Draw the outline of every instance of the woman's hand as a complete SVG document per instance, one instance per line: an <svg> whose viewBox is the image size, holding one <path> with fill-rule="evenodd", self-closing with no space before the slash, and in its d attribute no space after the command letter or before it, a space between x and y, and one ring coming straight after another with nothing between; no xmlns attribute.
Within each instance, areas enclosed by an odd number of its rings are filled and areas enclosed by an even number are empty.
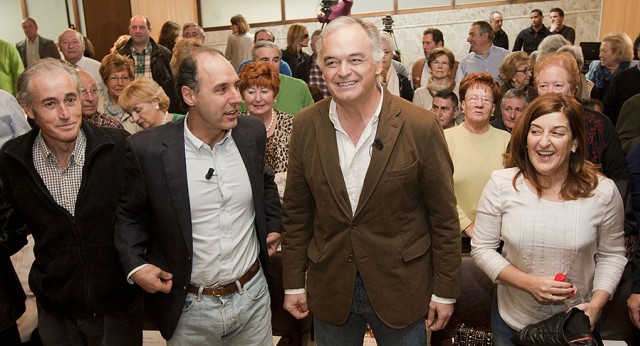
<svg viewBox="0 0 640 346"><path fill-rule="evenodd" d="M564 300L570 297L574 290L570 283L557 281L551 276L538 276L530 275L529 283L525 286L525 290L541 304L556 303Z"/></svg>
<svg viewBox="0 0 640 346"><path fill-rule="evenodd" d="M587 303L580 304L576 306L579 309L584 311L589 318L590 324L590 329L593 330L595 325L599 318L603 308L607 301L609 300L610 294L605 291L601 290L597 290L593 292L591 301Z"/></svg>

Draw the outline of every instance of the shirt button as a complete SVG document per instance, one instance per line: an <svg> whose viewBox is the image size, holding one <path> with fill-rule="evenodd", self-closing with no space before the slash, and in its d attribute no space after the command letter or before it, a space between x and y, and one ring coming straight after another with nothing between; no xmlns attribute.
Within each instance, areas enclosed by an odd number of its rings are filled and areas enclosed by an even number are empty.
<svg viewBox="0 0 640 346"><path fill-rule="evenodd" d="M353 262L354 260L354 256L352 255L348 255L347 257L347 261L349 262Z"/></svg>

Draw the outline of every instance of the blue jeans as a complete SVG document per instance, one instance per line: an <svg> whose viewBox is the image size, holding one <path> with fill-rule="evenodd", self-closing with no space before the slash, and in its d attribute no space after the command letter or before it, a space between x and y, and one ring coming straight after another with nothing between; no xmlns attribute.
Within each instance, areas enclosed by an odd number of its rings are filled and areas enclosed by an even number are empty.
<svg viewBox="0 0 640 346"><path fill-rule="evenodd" d="M377 317L372 307L359 274L357 274L351 308L349 317L346 323L340 326L324 322L314 317L314 326L318 346L353 345L362 345L367 323L371 328L378 345L416 345L425 346L427 341L425 319L421 318L412 324L402 329L394 329L387 326L381 321Z"/></svg>
<svg viewBox="0 0 640 346"><path fill-rule="evenodd" d="M511 341L511 337L518 333L517 331L507 325L501 317L498 310L497 293L495 293L493 299L491 315L491 326L493 341L493 346L509 346L516 345Z"/></svg>
<svg viewBox="0 0 640 346"><path fill-rule="evenodd" d="M220 297L188 293L181 316L174 334L167 342L168 346L189 345L273 345L272 337L270 299L266 280L261 268L258 273L238 291L227 296Z"/></svg>

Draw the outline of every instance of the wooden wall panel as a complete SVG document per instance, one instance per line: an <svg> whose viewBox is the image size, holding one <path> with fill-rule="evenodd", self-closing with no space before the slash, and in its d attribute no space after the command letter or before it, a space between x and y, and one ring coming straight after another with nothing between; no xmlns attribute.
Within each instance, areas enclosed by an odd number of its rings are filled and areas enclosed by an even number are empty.
<svg viewBox="0 0 640 346"><path fill-rule="evenodd" d="M640 33L640 7L637 0L604 0L601 21L600 39L609 32L623 32L628 34L633 41Z"/></svg>
<svg viewBox="0 0 640 346"><path fill-rule="evenodd" d="M95 59L99 61L108 53L114 42L120 35L128 33L128 22L131 16L131 8L129 0L111 0L107 2L100 0L83 0L83 4L87 35L93 43L96 53Z"/></svg>
<svg viewBox="0 0 640 346"><path fill-rule="evenodd" d="M176 22L181 26L187 22L197 22L197 9L196 0L131 0L131 14L136 15L141 14L147 16L150 20L152 29L151 36L157 41L160 34L160 29L165 22L171 20Z"/></svg>

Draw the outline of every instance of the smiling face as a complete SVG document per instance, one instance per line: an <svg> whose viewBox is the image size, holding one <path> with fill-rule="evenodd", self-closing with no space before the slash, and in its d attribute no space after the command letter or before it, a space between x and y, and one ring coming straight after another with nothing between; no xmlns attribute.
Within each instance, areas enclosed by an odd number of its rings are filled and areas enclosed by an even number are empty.
<svg viewBox="0 0 640 346"><path fill-rule="evenodd" d="M376 91L376 75L380 73L382 68L381 62L374 61L372 45L366 32L360 25L352 24L330 33L324 38L321 55L323 67L323 76L329 90L335 101L339 104L368 104L371 100Z"/></svg>
<svg viewBox="0 0 640 346"><path fill-rule="evenodd" d="M188 122L189 128L196 136L211 146L221 139L225 132L237 126L238 106L242 101L238 89L239 79L234 69L225 58L217 54L205 52L197 54L194 58L197 63L197 77L199 90L197 93L186 86L182 86L182 95L189 108Z"/></svg>
<svg viewBox="0 0 640 346"><path fill-rule="evenodd" d="M606 68L613 69L617 68L619 66L620 62L616 57L613 52L611 42L605 41L601 43L599 54L600 61L602 66Z"/></svg>
<svg viewBox="0 0 640 346"><path fill-rule="evenodd" d="M124 89L130 82L132 78L126 69L120 69L112 71L107 80L107 88L109 95L113 98L117 99L120 95Z"/></svg>
<svg viewBox="0 0 640 346"><path fill-rule="evenodd" d="M55 71L49 74L41 74L34 76L30 82L31 106L24 109L30 119L34 119L40 129L43 138L47 146L51 147L73 143L77 138L80 128L82 120L82 111L80 99L74 80L69 73L61 71Z"/></svg>
<svg viewBox="0 0 640 346"><path fill-rule="evenodd" d="M461 103L465 116L465 122L469 122L474 127L480 128L488 126L491 115L493 114L494 102L492 90L486 85L482 84L477 84L470 87L467 91L464 99Z"/></svg>
<svg viewBox="0 0 640 346"><path fill-rule="evenodd" d="M485 49L491 45L487 34L482 34L478 25L472 25L469 31L467 41L470 45L470 50L478 54L482 54Z"/></svg>
<svg viewBox="0 0 640 346"><path fill-rule="evenodd" d="M567 116L560 112L555 112L540 116L531 122L530 128L527 137L527 151L529 159L538 174L554 181L563 181L568 173L569 167L569 159L572 150L577 149L577 141L572 134Z"/></svg>
<svg viewBox="0 0 640 346"><path fill-rule="evenodd" d="M263 117L271 113L273 104L275 100L275 95L274 91L270 88L265 87L261 86L253 85L244 90L243 95L244 102L246 103L248 112L252 115L259 116Z"/></svg>

